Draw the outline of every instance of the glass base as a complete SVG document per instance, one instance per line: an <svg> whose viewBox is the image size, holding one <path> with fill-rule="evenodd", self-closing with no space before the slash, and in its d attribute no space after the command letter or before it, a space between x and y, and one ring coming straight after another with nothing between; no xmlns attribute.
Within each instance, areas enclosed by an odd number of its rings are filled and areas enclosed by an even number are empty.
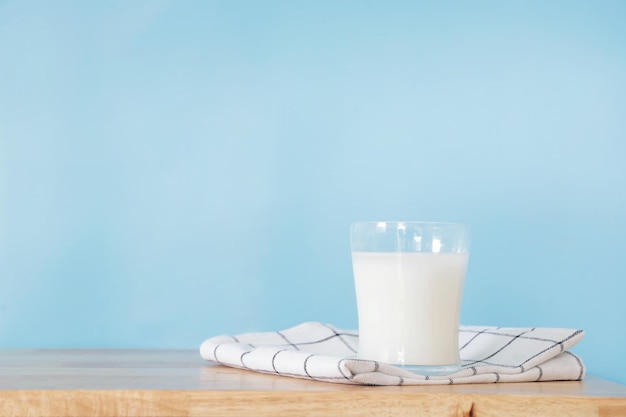
<svg viewBox="0 0 626 417"><path fill-rule="evenodd" d="M453 374L461 369L459 365L434 365L430 366L422 365L396 365L398 364L392 366L394 366L412 373L424 376L443 376Z"/></svg>

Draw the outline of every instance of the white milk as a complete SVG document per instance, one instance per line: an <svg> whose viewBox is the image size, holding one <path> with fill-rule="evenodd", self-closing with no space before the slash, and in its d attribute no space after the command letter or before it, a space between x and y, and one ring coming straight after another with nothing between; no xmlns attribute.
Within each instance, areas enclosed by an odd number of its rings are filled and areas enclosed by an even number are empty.
<svg viewBox="0 0 626 417"><path fill-rule="evenodd" d="M385 252L353 252L352 256L358 309L359 329L359 357L393 364L408 365L451 365L459 363L458 328L464 280L468 261L468 254L444 253Z"/></svg>

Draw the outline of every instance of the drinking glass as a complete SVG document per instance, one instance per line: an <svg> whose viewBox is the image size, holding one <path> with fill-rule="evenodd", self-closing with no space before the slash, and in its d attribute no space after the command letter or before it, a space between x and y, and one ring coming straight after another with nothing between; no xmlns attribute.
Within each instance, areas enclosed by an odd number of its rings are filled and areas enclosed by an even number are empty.
<svg viewBox="0 0 626 417"><path fill-rule="evenodd" d="M462 296L469 256L469 231L466 225L457 223L398 221L353 222L350 231L353 269L358 311L359 333L358 357L405 367L416 372L434 374L451 372L460 364L458 336Z"/></svg>

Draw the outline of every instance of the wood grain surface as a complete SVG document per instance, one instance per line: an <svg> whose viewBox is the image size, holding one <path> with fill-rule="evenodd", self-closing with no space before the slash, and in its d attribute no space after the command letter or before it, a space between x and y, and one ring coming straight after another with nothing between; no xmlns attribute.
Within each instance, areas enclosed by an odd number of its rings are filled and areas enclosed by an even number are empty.
<svg viewBox="0 0 626 417"><path fill-rule="evenodd" d="M325 383L256 373L214 365L202 360L196 350L107 350L83 349L79 350L0 350L0 416L252 416L466 416L479 417L502 416L585 416L626 416L626 386L589 376L582 382L553 382L440 386L368 387Z"/></svg>

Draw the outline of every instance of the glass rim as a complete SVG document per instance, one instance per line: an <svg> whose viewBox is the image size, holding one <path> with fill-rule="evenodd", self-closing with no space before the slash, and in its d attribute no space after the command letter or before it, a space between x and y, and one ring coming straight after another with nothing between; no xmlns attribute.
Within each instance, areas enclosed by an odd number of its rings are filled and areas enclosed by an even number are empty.
<svg viewBox="0 0 626 417"><path fill-rule="evenodd" d="M352 251L381 252L408 252L431 253L469 253L471 230L469 224L454 222L410 221L368 221L366 222L355 222L350 225L350 245Z"/></svg>

